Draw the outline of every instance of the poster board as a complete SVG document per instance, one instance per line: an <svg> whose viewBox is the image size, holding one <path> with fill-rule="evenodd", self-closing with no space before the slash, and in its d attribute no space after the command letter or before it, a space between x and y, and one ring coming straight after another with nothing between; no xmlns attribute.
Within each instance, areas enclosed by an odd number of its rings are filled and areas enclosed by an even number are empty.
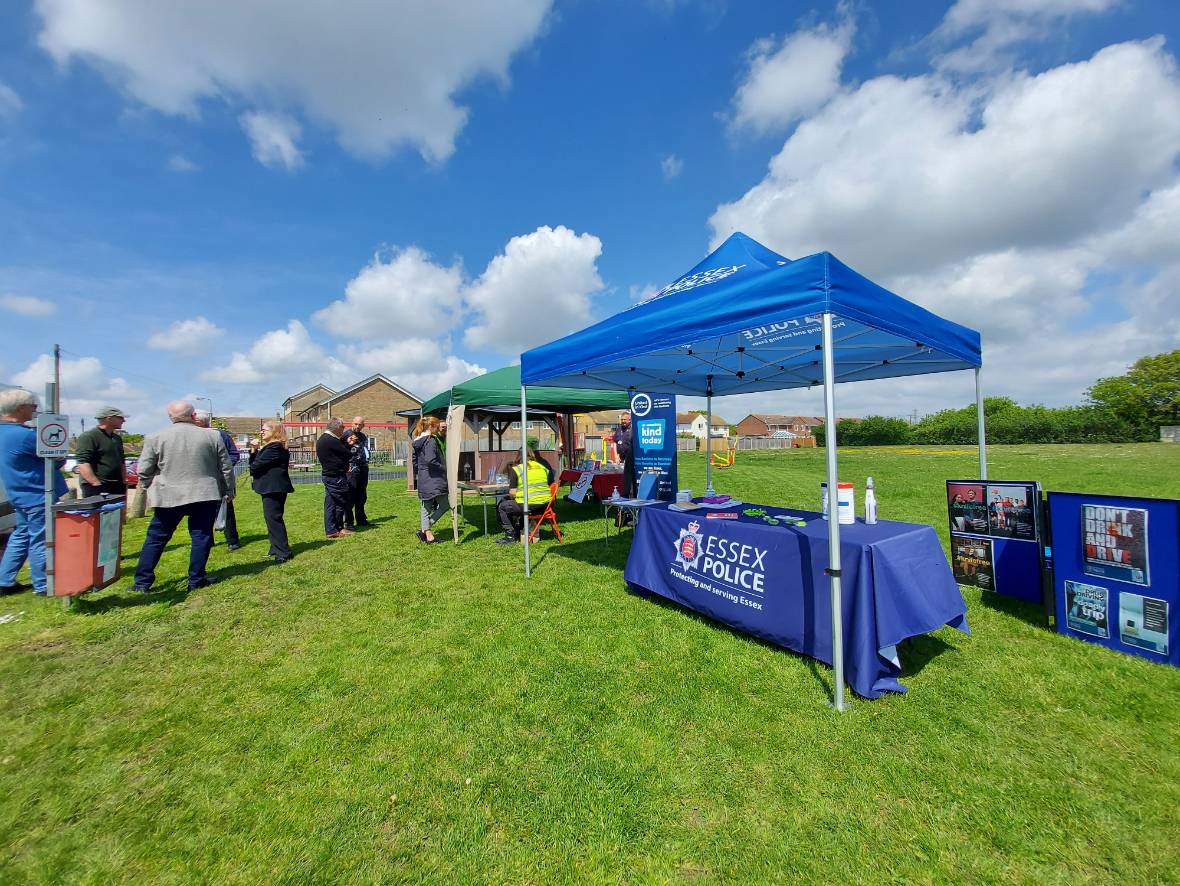
<svg viewBox="0 0 1180 886"><path fill-rule="evenodd" d="M1027 481L948 480L946 484L952 567L957 582L1035 603L1042 602L1042 541L1044 533L1041 515L1041 491L1038 483Z"/></svg>
<svg viewBox="0 0 1180 886"><path fill-rule="evenodd" d="M653 497L665 501L674 501L678 485L677 476L676 419L675 395L661 394L635 393L631 400L632 434L632 446L636 487L639 475L648 469L657 469L660 475Z"/></svg>
<svg viewBox="0 0 1180 886"><path fill-rule="evenodd" d="M1154 661L1180 666L1178 623L1180 602L1180 501L1130 497L1050 492L1048 508L1052 525L1053 577L1058 632Z"/></svg>

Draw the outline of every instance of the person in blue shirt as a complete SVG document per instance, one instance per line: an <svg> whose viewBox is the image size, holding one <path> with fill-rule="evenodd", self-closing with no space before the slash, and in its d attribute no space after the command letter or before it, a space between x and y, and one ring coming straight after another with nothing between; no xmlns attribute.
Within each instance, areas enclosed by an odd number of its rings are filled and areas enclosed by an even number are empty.
<svg viewBox="0 0 1180 886"><path fill-rule="evenodd" d="M231 465L235 466L239 464L241 456L231 435L224 428L211 428L212 414L207 411L197 411L194 415L194 422L197 426L217 431L225 445L228 452ZM225 501L225 520L224 533L228 551L237 551L240 547L240 539L237 527L233 499Z"/></svg>
<svg viewBox="0 0 1180 886"><path fill-rule="evenodd" d="M44 595L47 589L46 566L45 523L44 460L37 456L36 431L27 425L37 413L37 397L25 389L14 388L0 391L0 479L16 516L16 527L9 540L0 563L0 594L14 593L26 588L15 580L26 559L29 564L34 594ZM63 461L58 459L54 473L55 499L65 495L68 488L60 471Z"/></svg>

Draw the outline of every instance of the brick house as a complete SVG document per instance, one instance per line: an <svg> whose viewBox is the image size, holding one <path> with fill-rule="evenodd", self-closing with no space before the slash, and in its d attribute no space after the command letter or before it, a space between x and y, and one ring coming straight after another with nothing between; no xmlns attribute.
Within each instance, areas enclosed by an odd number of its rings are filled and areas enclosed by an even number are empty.
<svg viewBox="0 0 1180 886"><path fill-rule="evenodd" d="M420 408L422 399L380 374L374 374L336 393L322 384L294 395L284 402L285 420L289 422L307 422L309 426L302 428L289 428L292 448L312 448L322 429L311 424L326 422L329 418L338 417L348 423L357 415L363 416L368 424L367 432L375 449L391 449L395 442L408 440L406 419L397 415L399 411ZM371 427L381 423L393 423L395 427Z"/></svg>
<svg viewBox="0 0 1180 886"><path fill-rule="evenodd" d="M739 436L761 437L784 436L788 433L797 438L814 438L814 428L823 424L823 417L807 416L793 416L774 414L750 414L736 425Z"/></svg>

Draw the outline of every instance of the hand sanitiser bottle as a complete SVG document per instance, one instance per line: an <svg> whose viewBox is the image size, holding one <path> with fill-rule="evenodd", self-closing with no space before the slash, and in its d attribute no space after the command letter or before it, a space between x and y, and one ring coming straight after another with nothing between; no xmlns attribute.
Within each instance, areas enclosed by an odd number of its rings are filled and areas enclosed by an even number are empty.
<svg viewBox="0 0 1180 886"><path fill-rule="evenodd" d="M872 477L868 477L867 482L865 496L865 524L877 524L877 503L875 497L874 485Z"/></svg>

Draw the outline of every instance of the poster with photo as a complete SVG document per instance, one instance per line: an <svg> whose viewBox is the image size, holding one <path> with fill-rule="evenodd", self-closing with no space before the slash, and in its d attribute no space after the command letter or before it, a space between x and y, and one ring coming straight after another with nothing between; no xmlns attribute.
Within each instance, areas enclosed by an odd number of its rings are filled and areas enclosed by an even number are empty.
<svg viewBox="0 0 1180 886"><path fill-rule="evenodd" d="M954 577L959 584L975 586L985 590L996 590L996 577L994 563L992 540L962 536L952 533L951 538L951 559Z"/></svg>
<svg viewBox="0 0 1180 886"><path fill-rule="evenodd" d="M988 519L986 503L986 486L980 483L947 482L948 511L951 531L956 532L988 534Z"/></svg>
<svg viewBox="0 0 1180 886"><path fill-rule="evenodd" d="M1109 638L1109 600L1107 588L1068 580L1065 583L1066 609L1066 620L1069 628L1078 632L1101 638Z"/></svg>
<svg viewBox="0 0 1180 886"><path fill-rule="evenodd" d="M1088 575L1132 583L1150 587L1147 533L1147 509L1084 503L1081 507L1081 528L1083 548L1083 572Z"/></svg>
<svg viewBox="0 0 1180 886"><path fill-rule="evenodd" d="M1166 656L1168 655L1168 601L1143 596L1123 591L1119 595L1119 611L1120 639L1124 644Z"/></svg>
<svg viewBox="0 0 1180 886"><path fill-rule="evenodd" d="M1035 541L1037 537L1037 517L1035 504L1038 497L1035 484L988 484L986 488L987 516L990 536Z"/></svg>

